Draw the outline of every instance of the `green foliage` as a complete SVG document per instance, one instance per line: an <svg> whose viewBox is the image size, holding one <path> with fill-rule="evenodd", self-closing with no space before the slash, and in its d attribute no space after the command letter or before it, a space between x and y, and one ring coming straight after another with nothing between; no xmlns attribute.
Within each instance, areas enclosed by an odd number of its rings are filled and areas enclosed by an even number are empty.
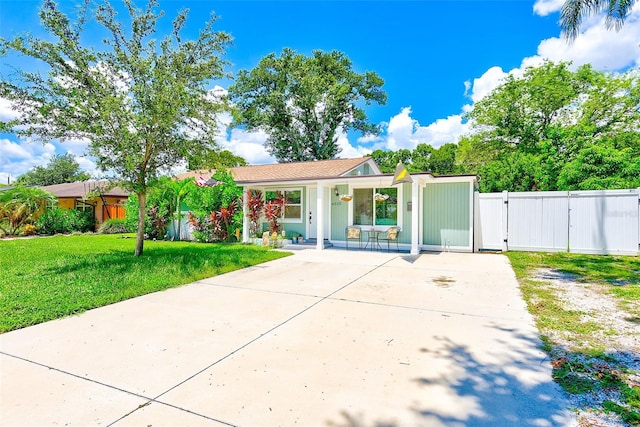
<svg viewBox="0 0 640 427"><path fill-rule="evenodd" d="M617 149L607 145L591 145L580 150L574 159L564 165L558 177L558 190L592 190L615 189L636 188L640 186L640 156L634 156L630 148Z"/></svg>
<svg viewBox="0 0 640 427"><path fill-rule="evenodd" d="M189 158L188 165L188 170L209 169L221 169L247 165L246 160L242 157L234 154L228 150L224 150L220 151L210 151L203 156L201 155L197 157L193 156Z"/></svg>
<svg viewBox="0 0 640 427"><path fill-rule="evenodd" d="M640 411L634 410L621 405L612 401L608 400L603 403L603 406L606 411L615 413L619 415L625 423L632 426L636 426L640 424Z"/></svg>
<svg viewBox="0 0 640 427"><path fill-rule="evenodd" d="M214 31L215 15L209 19L196 40L183 41L182 34L189 12L184 8L174 20L172 33L157 40L157 25L163 13L156 10L159 1L149 0L144 9L137 9L131 0L124 1L129 16L122 20L130 27L124 28L114 7L108 2L99 2L94 10L90 9L91 2L84 2L78 13L79 18L75 23L51 0L46 0L40 11L40 21L50 39L44 40L28 34L9 39L0 38L0 52L35 59L47 66L47 74L17 70L15 81L0 80L0 96L9 100L21 114L13 124L13 131L22 136L36 136L43 140L87 138L90 142L87 153L95 158L100 169L114 173L121 179L121 185L137 194L141 212L145 211L146 191L161 172L189 158L205 154L216 147L217 114L226 109L225 103L208 89L212 80L224 77L227 63L220 58L232 38L227 33ZM105 35L102 46L83 45L85 24L91 20ZM142 221L138 224L135 255L142 254L144 225Z"/></svg>
<svg viewBox="0 0 640 427"><path fill-rule="evenodd" d="M339 152L337 144L338 130L357 130L368 134L377 132L377 128L369 122L365 110L357 105L363 102L367 105L373 103L386 104L386 95L382 88L384 82L376 73L368 71L361 75L352 70L352 63L342 52L333 51L328 53L316 49L310 58L297 53L293 49L285 48L279 57L272 53L263 58L253 70L240 70L235 84L229 88L229 97L237 106L235 124L244 126L249 130L262 130L268 134L266 146L269 152L282 162L317 160L334 158Z"/></svg>
<svg viewBox="0 0 640 427"><path fill-rule="evenodd" d="M203 245L187 242L148 241L144 256L134 258L130 255L135 246L135 239L111 235L83 235L79 236L63 236L41 239L2 241L0 247L0 333L75 314L91 309L149 293L170 288L282 257L289 254L252 245L220 244ZM20 254L20 262L16 262L16 254Z"/></svg>
<svg viewBox="0 0 640 427"><path fill-rule="evenodd" d="M637 187L640 183L640 111L636 108L640 101L640 75L634 70L618 75L597 72L587 65L571 71L568 63L545 63L539 67L528 68L520 79L510 75L501 86L475 104L468 116L473 125L471 134L460 139L455 162L461 172L479 174L481 191L513 191L611 189Z"/></svg>
<svg viewBox="0 0 640 427"><path fill-rule="evenodd" d="M92 177L88 173L79 170L79 165L71 153L65 154L56 154L49 162L46 166L37 166L28 172L18 177L17 183L24 185L31 185L44 186L88 180Z"/></svg>
<svg viewBox="0 0 640 427"><path fill-rule="evenodd" d="M456 164L456 159L458 148L456 144L452 143L447 143L436 149L427 144L422 143L417 145L413 151L406 149L401 149L397 151L374 150L371 154L383 173L393 173L398 163L401 162L406 166L409 172L430 172L436 175L454 174L458 172L458 168Z"/></svg>
<svg viewBox="0 0 640 427"><path fill-rule="evenodd" d="M237 219L239 208L238 200L232 200L226 207L222 206L217 210L211 212L207 215L201 216L194 215L193 212L189 212L188 218L192 228L192 233L196 241L204 243L218 241L230 241L234 235L234 231L237 225Z"/></svg>
<svg viewBox="0 0 640 427"><path fill-rule="evenodd" d="M157 206L151 206L147 211L147 220L145 230L146 231L145 236L146 238L155 240L158 239L164 239L166 234L166 230L168 221L168 212L161 209Z"/></svg>
<svg viewBox="0 0 640 427"><path fill-rule="evenodd" d="M220 169L212 176L221 183L213 187L199 187L194 184L192 189L183 199L186 206L198 216L207 215L223 207L228 207L230 203L236 201L242 197L242 190L235 182L230 172ZM241 213L238 221L242 222Z"/></svg>
<svg viewBox="0 0 640 427"><path fill-rule="evenodd" d="M157 208L165 217L168 222L169 216L176 208L176 195L173 181L168 177L160 177L148 191L146 205L150 208ZM133 230L137 230L139 208L137 195L133 194L129 196L125 205L125 222L128 229ZM146 236L150 236L152 225L148 213L145 209L144 232ZM191 180L191 186L195 186Z"/></svg>
<svg viewBox="0 0 640 427"><path fill-rule="evenodd" d="M98 231L99 234L123 234L133 232L133 228L127 227L126 219L122 218L117 219L109 219L104 221L100 227Z"/></svg>
<svg viewBox="0 0 640 427"><path fill-rule="evenodd" d="M62 209L57 207L48 209L37 219L36 226L39 234L43 235L64 234L69 234L75 232L89 232L94 230L95 226L95 218L93 210L82 211L73 209Z"/></svg>
<svg viewBox="0 0 640 427"><path fill-rule="evenodd" d="M0 192L0 231L5 235L17 235L25 225L34 223L44 211L47 204L52 205L57 203L57 198L50 192L34 187L28 187L18 186L18 187Z"/></svg>

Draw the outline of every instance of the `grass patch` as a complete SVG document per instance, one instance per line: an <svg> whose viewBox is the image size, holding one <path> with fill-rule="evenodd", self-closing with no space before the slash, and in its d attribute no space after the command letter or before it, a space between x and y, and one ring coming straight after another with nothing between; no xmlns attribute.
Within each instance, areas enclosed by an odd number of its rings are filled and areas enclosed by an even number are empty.
<svg viewBox="0 0 640 427"><path fill-rule="evenodd" d="M544 267L556 269L576 276L583 281L608 285L608 292L619 300L623 307L628 307L640 301L640 257L626 256L610 256L575 254L562 252L554 253L511 252L507 253L518 278L527 277L537 268Z"/></svg>
<svg viewBox="0 0 640 427"><path fill-rule="evenodd" d="M112 235L84 235L80 236L58 236L49 238L6 240L0 242L0 333L74 314L149 293L179 286L194 281L283 257L289 254L251 245L233 244L202 244L187 242L146 241L143 256L134 258L135 239Z"/></svg>
<svg viewBox="0 0 640 427"><path fill-rule="evenodd" d="M594 394L606 390L608 395L618 396L615 400L607 400L589 409L617 414L628 426L640 425L640 388L635 384L629 385L627 381L630 373L611 356L595 336L597 331L609 335L616 335L616 331L592 321L585 321L580 311L565 309L557 293L548 282L530 279L539 268L548 268L575 275L575 280L603 285L605 292L614 296L620 307L632 313L637 309L640 298L640 258L634 257L587 255L564 253L507 252L509 259L519 281L523 296L541 334L544 350L551 356L554 380L569 394ZM562 337L562 346L555 342L549 337ZM630 315L629 322L640 321L640 316Z"/></svg>

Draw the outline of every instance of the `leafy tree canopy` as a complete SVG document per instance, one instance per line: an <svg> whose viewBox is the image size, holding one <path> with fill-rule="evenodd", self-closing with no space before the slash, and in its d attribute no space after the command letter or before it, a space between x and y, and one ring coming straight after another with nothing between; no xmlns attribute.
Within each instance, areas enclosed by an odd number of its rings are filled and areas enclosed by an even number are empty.
<svg viewBox="0 0 640 427"><path fill-rule="evenodd" d="M351 62L341 51L324 52L317 49L310 58L297 53L293 49L285 48L279 57L272 53L263 58L252 71L242 70L238 73L235 84L229 88L229 96L236 106L235 125L243 125L249 130L262 130L269 136L265 147L281 162L317 160L334 158L340 151L336 141L341 130L353 129L366 133L377 133L377 127L370 123L364 110L359 104L386 104L386 94L382 89L384 82L375 72L368 71L361 75L353 71Z"/></svg>
<svg viewBox="0 0 640 427"><path fill-rule="evenodd" d="M569 64L546 62L539 67L527 69L521 78L509 76L503 84L482 100L475 104L468 117L472 121L473 133L459 141L456 163L463 172L480 174L480 191L504 191L603 189L626 188L640 186L640 177L633 175L634 165L640 164L640 79L636 69L617 75L595 71L588 64L572 71Z"/></svg>
<svg viewBox="0 0 640 427"><path fill-rule="evenodd" d="M197 156L190 156L188 165L189 170L206 169L221 169L247 165L246 161L243 157L235 155L235 154L228 150L223 150L221 151L211 151L203 155Z"/></svg>
<svg viewBox="0 0 640 427"><path fill-rule="evenodd" d="M384 173L394 173L397 164L401 161L407 168L408 172L430 172L436 175L442 175L458 173L458 168L456 164L457 145L453 143L447 143L438 148L434 148L428 144L422 143L417 145L414 150L402 149L395 151L374 150L371 155Z"/></svg>
<svg viewBox="0 0 640 427"><path fill-rule="evenodd" d="M156 11L158 0L149 0L143 10L137 9L131 0L123 0L129 14L125 25L119 21L115 10L107 1L99 2L94 10L90 10L88 0L80 9L78 19L74 22L51 0L46 0L40 11L40 21L50 37L45 40L28 34L9 39L0 38L0 51L38 60L48 67L46 73L17 70L16 80L0 80L0 96L7 98L20 113L20 117L8 125L20 136L36 136L44 140L85 138L90 141L88 154L96 158L98 167L120 177L123 186L136 192L139 202L138 231L135 255L143 254L145 199L148 186L163 172L192 156L215 148L216 114L226 107L210 88L213 80L225 76L226 61L220 58L231 39L228 34L212 29L217 17L212 15L196 40L183 40L181 34L187 20L188 10L181 10L174 20L171 34L157 37L156 26L163 13ZM105 36L100 50L80 42L87 22L95 22Z"/></svg>
<svg viewBox="0 0 640 427"><path fill-rule="evenodd" d="M37 166L28 172L18 177L17 182L24 185L30 185L45 186L87 180L91 178L90 174L80 170L80 166L71 153L54 155L46 166Z"/></svg>

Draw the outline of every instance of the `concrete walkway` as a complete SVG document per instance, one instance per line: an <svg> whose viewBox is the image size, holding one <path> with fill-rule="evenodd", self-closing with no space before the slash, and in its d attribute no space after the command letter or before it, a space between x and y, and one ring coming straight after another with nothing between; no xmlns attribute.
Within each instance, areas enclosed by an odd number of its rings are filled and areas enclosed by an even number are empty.
<svg viewBox="0 0 640 427"><path fill-rule="evenodd" d="M0 425L46 425L185 426L189 425L280 426L428 426L575 425L559 387L552 382L550 369L506 256L444 253L414 256L358 251L304 249L290 257L108 306L79 315L0 335Z"/></svg>

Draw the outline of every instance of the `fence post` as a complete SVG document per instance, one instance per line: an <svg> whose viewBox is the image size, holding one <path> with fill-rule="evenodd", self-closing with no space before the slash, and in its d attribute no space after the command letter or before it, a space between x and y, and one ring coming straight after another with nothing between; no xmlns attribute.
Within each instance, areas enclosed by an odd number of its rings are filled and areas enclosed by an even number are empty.
<svg viewBox="0 0 640 427"><path fill-rule="evenodd" d="M502 225L501 223L502 229L502 251L508 251L508 191L502 191L502 212L501 219Z"/></svg>

